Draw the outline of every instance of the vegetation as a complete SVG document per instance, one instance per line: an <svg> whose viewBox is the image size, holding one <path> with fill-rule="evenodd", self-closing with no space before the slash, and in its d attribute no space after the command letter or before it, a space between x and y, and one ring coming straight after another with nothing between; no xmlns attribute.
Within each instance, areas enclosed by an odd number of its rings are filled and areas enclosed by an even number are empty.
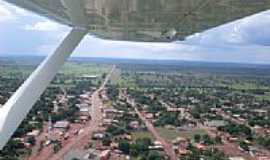
<svg viewBox="0 0 270 160"><path fill-rule="evenodd" d="M269 130L270 123L269 119L270 113L270 66L260 66L233 64L228 65L224 64L196 63L174 62L169 61L158 64L143 61L139 64L117 62L117 72L106 88L107 98L103 99L107 105L119 111L116 116L110 117L115 121L105 129L105 137L101 141L104 146L108 147L114 142L119 143L119 149L126 155L131 155L131 158L146 160L165 160L164 152L160 150L150 150L154 140L153 135L148 132L145 125L139 118L134 109L136 106L144 116L150 115L147 119L154 124L159 134L177 147L182 146L189 151L186 156L180 156L185 160L228 160L227 156L221 151L216 149L216 145L234 143L244 150L248 151L251 145L270 150L270 139L266 132L252 132L257 128ZM53 123L60 120L65 120L76 123L78 110L79 96L87 91L94 91L104 78L110 64L108 62L99 64L76 60L72 60L59 72L51 84L43 94L17 130L8 144L0 154L0 159L19 159L31 153L31 149L26 149L25 142L35 146L36 139L25 135L36 129L43 131L44 122L47 122L50 116ZM4 104L12 94L31 72L36 67L37 63L30 63L14 64L0 61L0 81L0 104ZM62 147L61 142L54 142L52 147L55 153ZM58 103L60 95L69 95L68 100L64 103ZM174 141L182 138L189 143L178 145ZM207 131L210 127L214 131L215 137ZM99 76L96 78L86 78L89 74ZM208 147L199 150L198 144ZM58 105L58 111L55 113L55 101ZM134 105L128 101L134 99ZM232 143L230 139L238 139Z"/></svg>
<svg viewBox="0 0 270 160"><path fill-rule="evenodd" d="M206 134L202 135L198 134L195 134L194 137L194 142L197 143L202 143L208 145L219 144L223 143L222 142L221 138L217 136L218 137L212 138L208 135Z"/></svg>
<svg viewBox="0 0 270 160"><path fill-rule="evenodd" d="M137 157L141 159L148 160L163 160L164 158L164 156L159 153L160 152L154 151L149 150L149 146L150 146L153 144L151 139L149 138L143 138L141 139L136 139L135 143L131 143L125 140L120 141L119 144L119 149L125 153L125 154L130 155L134 157Z"/></svg>
<svg viewBox="0 0 270 160"><path fill-rule="evenodd" d="M195 148L191 147L190 149L192 152L188 154L189 155L183 157L183 160L199 160L203 159L212 160L228 160L228 159L224 153L216 149L211 149L203 151L198 150Z"/></svg>
<svg viewBox="0 0 270 160"><path fill-rule="evenodd" d="M68 62L56 76L50 86L45 91L33 107L30 112L13 135L13 137L0 153L0 159L6 160L21 159L25 156L31 153L31 149L27 149L22 140L27 133L37 129L43 131L43 123L48 121L49 114L50 115L53 123L60 120L68 120L72 122L78 118L76 114L78 110L76 104L78 104L78 96L83 93L84 90L90 90L90 87L96 86L103 73L107 72L109 68L109 65L92 64L81 62ZM41 59L38 58L20 59L22 61L16 61L16 59L8 58L0 58L0 104L4 104L12 94L23 82L36 67L40 63ZM72 95L74 98L69 98L67 104L59 104L59 111L56 113L53 112L54 106L53 101L57 100L57 95L64 95L64 91L68 95ZM28 137L25 142L35 146L36 141L34 137ZM85 75L95 75L100 76L96 79L80 78ZM61 144L55 142L54 147L54 151L57 152L61 148Z"/></svg>
<svg viewBox="0 0 270 160"><path fill-rule="evenodd" d="M270 150L270 137L258 137L257 142L259 145L263 146L269 150Z"/></svg>
<svg viewBox="0 0 270 160"><path fill-rule="evenodd" d="M163 112L156 123L155 124L155 125L160 126L168 125L168 124L176 126L180 126L181 125L181 121L178 118L178 113L167 112Z"/></svg>
<svg viewBox="0 0 270 160"><path fill-rule="evenodd" d="M229 133L234 136L241 136L239 135L250 137L252 136L252 132L250 128L249 128L244 125L239 125L231 123L232 124L229 124L223 127L219 127L218 129L222 131L225 131Z"/></svg>

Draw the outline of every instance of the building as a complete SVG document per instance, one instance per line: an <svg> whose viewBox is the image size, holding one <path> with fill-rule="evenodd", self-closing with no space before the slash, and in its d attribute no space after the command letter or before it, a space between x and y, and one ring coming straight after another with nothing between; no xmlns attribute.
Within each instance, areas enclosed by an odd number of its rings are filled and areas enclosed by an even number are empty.
<svg viewBox="0 0 270 160"><path fill-rule="evenodd" d="M246 160L242 157L229 157L229 160Z"/></svg>
<svg viewBox="0 0 270 160"><path fill-rule="evenodd" d="M82 107L81 109L80 107L79 114L81 116L90 116L90 112L88 107Z"/></svg>
<svg viewBox="0 0 270 160"><path fill-rule="evenodd" d="M102 122L103 126L107 126L112 125L113 121L112 119L103 119L103 124Z"/></svg>
<svg viewBox="0 0 270 160"><path fill-rule="evenodd" d="M34 130L32 131L27 133L26 135L29 137L36 137L40 134L40 130Z"/></svg>
<svg viewBox="0 0 270 160"><path fill-rule="evenodd" d="M203 144L199 143L195 144L195 147L200 150L205 150L207 146Z"/></svg>
<svg viewBox="0 0 270 160"><path fill-rule="evenodd" d="M106 151L102 151L100 155L100 160L108 160L110 156L111 150L104 150Z"/></svg>
<svg viewBox="0 0 270 160"><path fill-rule="evenodd" d="M109 109L105 109L102 111L106 114L114 114L118 112L118 110L111 108L107 108Z"/></svg>
<svg viewBox="0 0 270 160"><path fill-rule="evenodd" d="M81 94L79 97L82 99L89 99L91 97L87 94Z"/></svg>
<svg viewBox="0 0 270 160"><path fill-rule="evenodd" d="M153 113L146 113L145 117L148 119L153 119L154 117Z"/></svg>
<svg viewBox="0 0 270 160"><path fill-rule="evenodd" d="M55 129L66 130L69 128L70 123L67 121L57 121L53 126Z"/></svg>
<svg viewBox="0 0 270 160"><path fill-rule="evenodd" d="M103 109L104 117L111 119L113 119L117 113L117 110L112 108L105 108L107 109Z"/></svg>
<svg viewBox="0 0 270 160"><path fill-rule="evenodd" d="M56 113L58 112L59 108L57 101L53 101L53 112Z"/></svg>
<svg viewBox="0 0 270 160"><path fill-rule="evenodd" d="M214 120L210 121L207 121L203 124L209 127L222 127L228 124L227 123L227 122L223 120Z"/></svg>
<svg viewBox="0 0 270 160"><path fill-rule="evenodd" d="M98 78L100 76L96 75L83 75L79 77L80 79L85 80L93 80Z"/></svg>
<svg viewBox="0 0 270 160"><path fill-rule="evenodd" d="M101 140L106 136L102 133L95 133L94 135L93 133L92 139L97 140Z"/></svg>
<svg viewBox="0 0 270 160"><path fill-rule="evenodd" d="M263 116L267 115L268 111L264 109L254 109L253 112L261 116Z"/></svg>
<svg viewBox="0 0 270 160"><path fill-rule="evenodd" d="M161 142L159 141L155 141L153 146L149 146L149 149L152 150L163 150L164 148Z"/></svg>
<svg viewBox="0 0 270 160"><path fill-rule="evenodd" d="M129 123L129 127L131 127L133 129L137 129L141 126L140 125L138 121L132 121Z"/></svg>

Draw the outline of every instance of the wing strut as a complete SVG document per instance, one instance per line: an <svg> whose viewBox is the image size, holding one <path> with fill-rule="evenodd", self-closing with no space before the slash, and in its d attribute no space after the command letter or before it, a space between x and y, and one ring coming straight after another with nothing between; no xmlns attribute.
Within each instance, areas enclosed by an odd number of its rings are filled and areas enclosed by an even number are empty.
<svg viewBox="0 0 270 160"><path fill-rule="evenodd" d="M12 135L23 120L32 107L49 84L65 61L70 55L81 41L87 33L87 31L83 29L79 28L74 28L68 35L56 50L54 53L48 56L19 88L0 110L0 150L2 149Z"/></svg>

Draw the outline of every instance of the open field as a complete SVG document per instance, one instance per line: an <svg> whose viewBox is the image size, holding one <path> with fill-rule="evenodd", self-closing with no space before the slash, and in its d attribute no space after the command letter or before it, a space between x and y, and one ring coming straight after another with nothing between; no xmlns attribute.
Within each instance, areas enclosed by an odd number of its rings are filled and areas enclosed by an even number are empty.
<svg viewBox="0 0 270 160"><path fill-rule="evenodd" d="M162 137L163 137L169 140L173 140L177 138L178 137L182 137L192 139L195 134L199 134L202 135L206 134L206 131L201 129L193 129L189 131L179 131L176 129L169 129L162 127L158 127L157 129Z"/></svg>
<svg viewBox="0 0 270 160"><path fill-rule="evenodd" d="M103 76L101 75L108 72L110 68L110 65L105 65L84 63L68 62L62 67L62 68L59 73L62 73L66 75L82 76L87 75L92 75Z"/></svg>
<svg viewBox="0 0 270 160"><path fill-rule="evenodd" d="M154 138L150 132L148 131L135 131L137 132L132 132L132 138L134 139L149 138L153 140Z"/></svg>

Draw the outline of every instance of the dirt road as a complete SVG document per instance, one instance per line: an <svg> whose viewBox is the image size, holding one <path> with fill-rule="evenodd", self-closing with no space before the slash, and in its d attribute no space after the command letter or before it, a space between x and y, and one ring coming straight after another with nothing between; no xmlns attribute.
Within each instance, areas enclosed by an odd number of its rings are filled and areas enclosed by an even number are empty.
<svg viewBox="0 0 270 160"><path fill-rule="evenodd" d="M164 150L168 156L169 156L170 160L177 160L177 157L173 149L173 147L171 143L166 140L162 137L160 135L151 122L146 119L135 106L135 110L139 117L145 124L147 128L153 135L156 139L157 141L161 142L161 143L164 148Z"/></svg>
<svg viewBox="0 0 270 160"><path fill-rule="evenodd" d="M44 160L48 160L46 159L55 160L62 160L65 155L65 154L74 149L81 149L88 144L90 138L94 132L100 130L99 125L102 121L102 112L100 106L102 106L102 101L99 96L100 91L102 91L108 82L115 68L115 66L113 66L111 70L106 77L99 89L98 89L92 94L91 99L92 104L91 107L90 111L91 117L92 118L81 130L83 131L77 136L71 137L66 144L64 144L60 151L58 151L55 155L52 151L52 147L50 146L43 150L39 153L30 157L29 160L37 160L35 159Z"/></svg>
<svg viewBox="0 0 270 160"><path fill-rule="evenodd" d="M102 121L102 112L100 106L102 106L102 101L99 96L100 91L102 91L108 82L112 74L115 69L115 66L113 66L113 67L106 77L104 81L98 90L97 90L92 94L91 99L92 104L90 112L92 118L90 122L84 130L82 134L81 134L73 141L66 145L56 154L50 159L53 160L58 160L62 159L67 152L73 149L77 148L82 148L87 144L89 139L92 135L93 133L99 129L99 125Z"/></svg>

